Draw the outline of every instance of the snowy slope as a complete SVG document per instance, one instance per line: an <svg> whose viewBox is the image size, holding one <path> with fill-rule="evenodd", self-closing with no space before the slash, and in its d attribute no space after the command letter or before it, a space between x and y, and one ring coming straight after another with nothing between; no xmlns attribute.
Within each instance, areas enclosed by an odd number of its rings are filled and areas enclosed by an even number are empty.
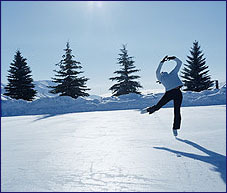
<svg viewBox="0 0 227 193"><path fill-rule="evenodd" d="M34 81L35 88L33 88L37 91L36 98L37 99L50 97L54 97L58 96L57 94L53 94L49 92L51 90L50 86L55 86L56 84L50 80L41 80L37 81ZM5 89L3 88L7 85L2 83L1 84L1 92L3 101L5 96L3 96L3 93L5 93ZM88 98L95 99L99 98L101 97L96 95L92 95Z"/></svg>
<svg viewBox="0 0 227 193"><path fill-rule="evenodd" d="M56 84L54 83L50 80L42 80L40 81L34 81L35 87L35 89L37 92L36 98L51 97L56 96L55 94L51 94L49 91L52 89L48 87L50 86L54 86Z"/></svg>
<svg viewBox="0 0 227 193"><path fill-rule="evenodd" d="M5 93L5 88L4 90L5 84L1 83L1 93Z"/></svg>
<svg viewBox="0 0 227 193"><path fill-rule="evenodd" d="M172 135L171 129L173 108L164 108L152 115L142 114L135 110L111 111L76 113L60 115L47 115L3 117L2 123L1 186L1 191L61 191L157 191L169 192L176 191L196 192L201 191L209 192L216 191L226 191L226 120L225 116L226 110L225 106L187 107L182 107L182 127L177 141Z"/></svg>

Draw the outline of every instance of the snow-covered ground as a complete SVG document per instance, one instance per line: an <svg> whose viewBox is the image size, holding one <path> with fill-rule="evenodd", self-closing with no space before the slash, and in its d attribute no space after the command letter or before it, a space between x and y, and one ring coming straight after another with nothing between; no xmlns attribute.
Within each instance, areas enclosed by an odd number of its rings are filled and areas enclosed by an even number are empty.
<svg viewBox="0 0 227 193"><path fill-rule="evenodd" d="M173 114L173 108L164 108L151 115L145 114L141 115L138 111L133 110L89 112L57 115L52 114L46 115L3 117L1 133L2 146L1 153L1 191L76 191L162 191L166 192L179 191L203 191L207 192L218 191L226 191L226 105L217 105L216 106L182 107L182 126L178 139L173 138L171 129Z"/></svg>

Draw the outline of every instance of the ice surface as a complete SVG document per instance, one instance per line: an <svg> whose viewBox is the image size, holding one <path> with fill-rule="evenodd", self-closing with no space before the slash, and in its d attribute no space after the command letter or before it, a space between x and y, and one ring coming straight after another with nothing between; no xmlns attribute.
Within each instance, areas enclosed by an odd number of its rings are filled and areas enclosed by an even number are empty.
<svg viewBox="0 0 227 193"><path fill-rule="evenodd" d="M220 106L182 107L182 127L179 133L179 138L176 140L171 131L173 112L173 108L163 108L151 115L145 114L141 115L137 110L108 111L75 113L56 115L49 114L45 115L5 117L2 118L1 140L2 140L1 159L1 190L6 192L13 191L56 191L60 192L65 191L158 191L166 192L179 191L193 192L202 191L206 192L219 191L226 191L226 108L224 104Z"/></svg>

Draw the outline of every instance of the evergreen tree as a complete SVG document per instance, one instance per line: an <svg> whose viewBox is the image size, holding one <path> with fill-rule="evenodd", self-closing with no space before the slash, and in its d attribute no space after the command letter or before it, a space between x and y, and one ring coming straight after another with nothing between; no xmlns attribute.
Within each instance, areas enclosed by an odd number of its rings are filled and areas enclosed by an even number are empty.
<svg viewBox="0 0 227 193"><path fill-rule="evenodd" d="M200 47L198 41L193 42L193 46L190 51L191 56L187 56L188 59L186 60L188 64L185 64L185 67L183 68L182 75L183 80L185 88L184 90L187 91L194 91L199 92L201 91L210 89L213 85L213 81L211 81L211 78L209 74L208 75L209 69L208 71L208 66L206 66L206 58L204 58L204 55L200 49Z"/></svg>
<svg viewBox="0 0 227 193"><path fill-rule="evenodd" d="M135 69L133 58L128 56L128 50L126 49L126 45L123 45L123 48L119 50L122 52L119 54L118 63L121 67L121 69L114 72L115 74L119 74L119 76L113 77L109 80L116 81L119 83L113 85L109 90L111 90L113 94L113 96L117 96L131 93L135 93L140 94L140 93L138 90L138 88L142 88L142 87L139 82L133 80L140 78L140 76L134 75L132 74L139 71L140 70Z"/></svg>
<svg viewBox="0 0 227 193"><path fill-rule="evenodd" d="M65 55L62 56L63 59L57 64L56 65L60 67L60 71L54 70L57 74L55 74L56 78L52 78L54 82L58 84L55 86L49 87L53 89L53 90L49 91L54 94L60 93L60 96L69 96L76 99L80 96L89 96L89 94L85 92L90 89L85 85L88 78L82 77L78 77L79 74L83 73L83 71L77 71L82 68L80 65L81 63L73 59L75 56L71 54L72 50L70 48L69 42L67 42L65 51Z"/></svg>
<svg viewBox="0 0 227 193"><path fill-rule="evenodd" d="M10 65L10 69L8 70L9 74L7 77L8 77L8 83L5 88L6 92L4 95L9 96L12 98L17 99L21 99L29 101L33 100L37 92L37 91L34 90L34 86L30 68L28 66L26 61L27 59L22 57L21 52L19 51L17 51L14 57L14 59L12 63Z"/></svg>

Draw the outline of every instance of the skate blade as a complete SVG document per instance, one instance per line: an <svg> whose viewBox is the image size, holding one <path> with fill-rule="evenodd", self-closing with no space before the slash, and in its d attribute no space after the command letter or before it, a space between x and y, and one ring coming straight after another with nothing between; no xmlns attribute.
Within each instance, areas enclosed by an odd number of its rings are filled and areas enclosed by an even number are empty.
<svg viewBox="0 0 227 193"><path fill-rule="evenodd" d="M144 114L148 113L147 110L147 108L145 108L141 110L140 113L140 114Z"/></svg>

